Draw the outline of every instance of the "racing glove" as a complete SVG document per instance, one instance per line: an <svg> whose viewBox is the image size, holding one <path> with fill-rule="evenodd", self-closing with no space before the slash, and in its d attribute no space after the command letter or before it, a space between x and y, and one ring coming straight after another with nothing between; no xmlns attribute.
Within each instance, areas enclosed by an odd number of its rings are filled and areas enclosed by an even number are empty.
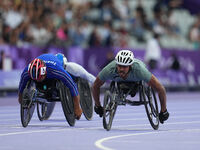
<svg viewBox="0 0 200 150"><path fill-rule="evenodd" d="M160 123L162 123L163 125L164 121L165 121L169 118L169 114L167 110L165 112L161 112L159 113L159 117Z"/></svg>
<svg viewBox="0 0 200 150"><path fill-rule="evenodd" d="M97 115L98 113L99 117L102 117L103 115L103 107L101 106L94 106L94 109Z"/></svg>

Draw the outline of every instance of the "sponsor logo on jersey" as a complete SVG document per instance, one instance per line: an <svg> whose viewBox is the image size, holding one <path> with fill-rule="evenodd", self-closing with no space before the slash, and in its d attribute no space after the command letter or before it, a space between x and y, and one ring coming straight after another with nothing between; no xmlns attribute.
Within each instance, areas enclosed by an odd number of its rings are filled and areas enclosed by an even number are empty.
<svg viewBox="0 0 200 150"><path fill-rule="evenodd" d="M52 61L44 61L45 63L49 63L53 65L56 65L56 62Z"/></svg>

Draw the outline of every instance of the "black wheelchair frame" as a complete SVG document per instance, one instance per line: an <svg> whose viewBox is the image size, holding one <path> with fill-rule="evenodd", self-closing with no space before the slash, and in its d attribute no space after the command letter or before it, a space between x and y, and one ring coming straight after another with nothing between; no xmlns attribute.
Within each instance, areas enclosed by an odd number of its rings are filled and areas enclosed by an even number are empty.
<svg viewBox="0 0 200 150"><path fill-rule="evenodd" d="M65 117L67 121L70 126L74 126L75 124L74 106L72 97L69 90L61 81L57 80L48 80L41 84L41 83L38 84L31 80L27 83L25 90L24 88L23 97L23 99L21 105L21 112L20 110L21 118L21 122L23 127L27 127L31 119L34 112L35 106L36 104L37 106L37 114L40 121L47 120L51 115L55 106L56 102L61 102L62 107ZM93 113L93 105L92 100L91 93L88 82L83 79L79 78L77 78L78 90L83 92L80 92L80 101L83 112L87 120L91 120Z"/></svg>
<svg viewBox="0 0 200 150"><path fill-rule="evenodd" d="M159 127L159 116L157 100L156 94L152 88L142 81L138 82L130 82L132 83L124 82L116 82L112 81L110 84L110 89L105 92L104 97L103 107L104 111L103 116L103 126L108 132L111 128L112 124L118 105L124 105L129 104L127 105L135 106L144 105L148 119L153 129L157 130ZM126 98L129 96L134 97L138 92L139 94L139 100L130 100Z"/></svg>

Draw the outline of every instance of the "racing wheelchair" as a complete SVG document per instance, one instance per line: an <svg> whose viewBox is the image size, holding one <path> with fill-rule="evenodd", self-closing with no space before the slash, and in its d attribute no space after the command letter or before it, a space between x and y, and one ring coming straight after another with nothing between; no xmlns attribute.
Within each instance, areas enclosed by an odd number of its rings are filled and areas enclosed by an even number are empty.
<svg viewBox="0 0 200 150"><path fill-rule="evenodd" d="M127 105L135 106L144 105L148 119L153 129L156 130L159 128L159 114L157 100L156 94L152 88L142 81L138 82L116 82L112 81L110 84L110 89L106 91L104 95L103 110L104 110L103 115L103 126L108 132L111 128L112 124L118 105L124 105L129 104ZM129 96L134 97L138 92L139 94L139 100L130 100L126 98Z"/></svg>
<svg viewBox="0 0 200 150"><path fill-rule="evenodd" d="M62 107L65 117L67 121L70 126L74 126L75 124L74 104L69 90L61 81L54 79L52 80L45 80L45 81L41 83L37 83L31 80L29 81L28 82L23 92L22 97L22 102L20 108L21 122L23 127L27 127L31 119L34 112L34 110L37 104L37 114L40 121L47 120L51 115L55 106L56 102L61 102ZM76 78L76 83L77 83L80 96L80 104L84 115L87 120L91 120L93 113L93 105L91 93L90 88L88 82L84 79L80 78Z"/></svg>

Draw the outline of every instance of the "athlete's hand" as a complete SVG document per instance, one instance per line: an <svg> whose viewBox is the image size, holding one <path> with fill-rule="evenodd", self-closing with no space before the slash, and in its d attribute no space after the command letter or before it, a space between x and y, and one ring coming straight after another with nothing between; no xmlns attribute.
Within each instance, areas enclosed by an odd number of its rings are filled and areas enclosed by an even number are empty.
<svg viewBox="0 0 200 150"><path fill-rule="evenodd" d="M94 106L94 109L97 115L98 113L99 117L102 117L103 115L103 107L101 106Z"/></svg>
<svg viewBox="0 0 200 150"><path fill-rule="evenodd" d="M163 112L161 112L159 113L159 117L160 123L162 123L163 125L164 121L165 121L169 118L169 114L167 110Z"/></svg>
<svg viewBox="0 0 200 150"><path fill-rule="evenodd" d="M18 101L20 105L22 101L22 94L20 92L18 95Z"/></svg>

